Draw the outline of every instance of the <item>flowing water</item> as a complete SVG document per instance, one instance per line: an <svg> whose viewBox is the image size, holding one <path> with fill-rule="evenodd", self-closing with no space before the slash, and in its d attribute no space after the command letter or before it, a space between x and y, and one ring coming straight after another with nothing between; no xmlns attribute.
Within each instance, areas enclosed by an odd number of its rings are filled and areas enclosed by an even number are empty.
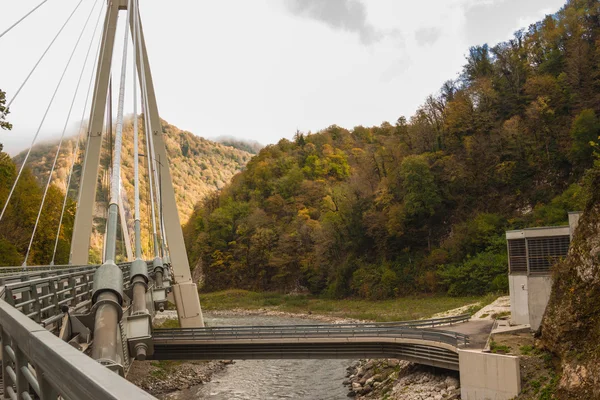
<svg viewBox="0 0 600 400"><path fill-rule="evenodd" d="M214 375L211 382L180 392L169 395L167 400L276 400L283 399L306 400L340 400L347 399L348 389L344 387L342 383L346 378L346 368L352 364L352 360L254 360L250 361L238 361L221 372ZM288 325L315 324L316 322L307 319L254 316L240 317L207 317L207 325L212 326L269 325Z"/></svg>

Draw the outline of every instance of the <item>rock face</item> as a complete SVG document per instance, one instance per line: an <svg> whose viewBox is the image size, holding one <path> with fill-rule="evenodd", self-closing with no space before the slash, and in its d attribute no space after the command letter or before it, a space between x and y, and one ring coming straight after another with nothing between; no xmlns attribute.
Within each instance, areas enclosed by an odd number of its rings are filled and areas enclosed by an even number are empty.
<svg viewBox="0 0 600 400"><path fill-rule="evenodd" d="M388 399L419 400L456 399L460 398L460 384L458 378L458 374L429 367L415 365L409 362L390 359L386 360L363 360L355 365L348 368L348 380L344 383L350 387L349 397L354 397L358 399Z"/></svg>
<svg viewBox="0 0 600 400"><path fill-rule="evenodd" d="M568 257L554 269L554 284L551 298L544 317L541 329L541 343L559 358L562 371L562 377L558 384L556 396L561 399L600 399L600 312L600 171L592 176L591 191L591 199L577 229Z"/></svg>

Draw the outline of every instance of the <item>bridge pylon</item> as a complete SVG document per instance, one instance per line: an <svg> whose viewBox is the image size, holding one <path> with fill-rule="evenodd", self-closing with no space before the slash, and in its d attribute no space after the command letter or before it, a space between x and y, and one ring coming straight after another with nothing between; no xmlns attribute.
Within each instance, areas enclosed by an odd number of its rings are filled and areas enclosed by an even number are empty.
<svg viewBox="0 0 600 400"><path fill-rule="evenodd" d="M120 11L128 9L128 0L108 0L97 67L96 78L87 135L87 141L71 248L70 263L74 265L87 265L89 260L90 239L92 235L94 206L96 194L105 119L108 99L116 32ZM177 309L180 325L185 328L203 327L204 323L197 287L192 278L180 221L171 174L168 162L152 163L156 170L160 183L160 194L162 214L161 221L169 248L170 261L173 272L173 295ZM168 160L148 56L143 30L139 21L139 36L134 53L137 60L138 77L144 98L147 102L146 110L150 140L154 150L154 155L157 160ZM128 24L130 29L134 31L136 18L140 18L137 7L129 13L130 17Z"/></svg>

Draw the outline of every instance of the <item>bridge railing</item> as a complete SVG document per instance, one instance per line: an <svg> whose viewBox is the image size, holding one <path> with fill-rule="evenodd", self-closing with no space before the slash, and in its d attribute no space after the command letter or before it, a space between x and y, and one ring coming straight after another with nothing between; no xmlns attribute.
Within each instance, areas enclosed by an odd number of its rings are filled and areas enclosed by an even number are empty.
<svg viewBox="0 0 600 400"><path fill-rule="evenodd" d="M420 320L405 321L395 322L387 322L374 324L380 326L386 326L409 327L417 328L426 327L434 327L438 326L451 325L455 324L468 322L472 316L469 314L462 314L462 315L447 317L436 318Z"/></svg>
<svg viewBox="0 0 600 400"><path fill-rule="evenodd" d="M74 266L72 265L55 265L53 266L36 266L4 267L0 267L0 278L11 276L34 275L39 275L45 272L54 272L59 273L63 271L72 269L81 268L93 267L97 268L99 265Z"/></svg>
<svg viewBox="0 0 600 400"><path fill-rule="evenodd" d="M80 272L91 270L95 270L97 266L87 266L75 267L71 266L70 268L47 270L40 269L36 270L26 270L22 269L20 272L0 273L0 286L4 286L8 284L17 283L26 280L32 280L67 274L67 273Z"/></svg>
<svg viewBox="0 0 600 400"><path fill-rule="evenodd" d="M4 289L6 302L29 318L45 327L62 318L61 306L65 305L72 307L83 306L89 303L93 287L93 277L96 269L90 268L82 271L65 273L47 277L29 280L27 276L20 282L8 284Z"/></svg>
<svg viewBox="0 0 600 400"><path fill-rule="evenodd" d="M153 333L153 340L176 342L193 342L197 343L211 341L244 340L295 339L350 338L367 338L380 337L404 339L413 339L437 342L448 344L456 347L469 345L469 336L460 333L448 331L425 329L415 329L410 327L380 326L369 324L362 325L358 324L346 325L342 325L272 326L251 327L247 326L231 327L219 327L184 329L156 329Z"/></svg>
<svg viewBox="0 0 600 400"><path fill-rule="evenodd" d="M55 336L50 332L24 315L9 304L0 299L0 332L2 340L2 366L4 374L3 388L5 397L14 400L20 399L83 400L151 399L155 398L123 379L116 378L114 373Z"/></svg>
<svg viewBox="0 0 600 400"><path fill-rule="evenodd" d="M91 306L91 297L93 289L93 282L94 274L98 266L93 266L74 267L52 271L0 278L0 284L2 288L0 295L5 301L28 317L45 327L49 326L63 318L61 307L66 304L73 312ZM125 283L129 281L131 263L124 263L120 265L123 273Z"/></svg>

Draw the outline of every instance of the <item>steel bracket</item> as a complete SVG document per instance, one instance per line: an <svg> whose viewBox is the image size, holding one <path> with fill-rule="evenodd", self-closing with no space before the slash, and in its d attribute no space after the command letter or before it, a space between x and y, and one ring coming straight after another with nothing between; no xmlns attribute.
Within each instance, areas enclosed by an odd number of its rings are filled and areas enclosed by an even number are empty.
<svg viewBox="0 0 600 400"><path fill-rule="evenodd" d="M126 318L126 334L128 345L129 353L132 358L137 358L137 350L139 346L143 346L145 349L145 355L149 356L154 354L154 347L152 339L152 323L150 314L136 314L138 315L133 315Z"/></svg>

